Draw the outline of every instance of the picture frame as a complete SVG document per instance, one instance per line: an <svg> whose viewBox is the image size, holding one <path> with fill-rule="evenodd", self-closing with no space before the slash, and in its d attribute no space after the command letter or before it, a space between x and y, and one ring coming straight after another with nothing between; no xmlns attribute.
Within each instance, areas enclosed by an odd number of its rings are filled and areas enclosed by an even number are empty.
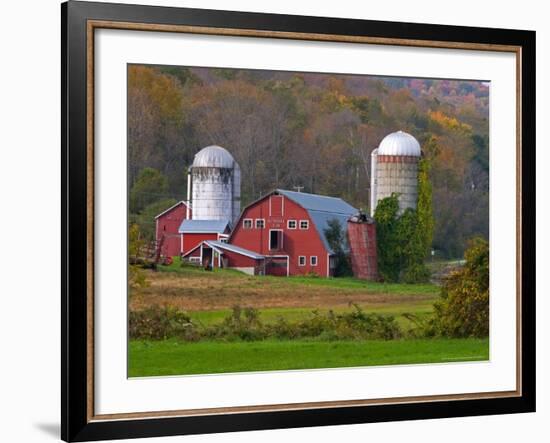
<svg viewBox="0 0 550 443"><path fill-rule="evenodd" d="M62 352L62 388L61 433L64 441L83 441L317 426L530 412L535 411L535 43L535 32L528 31L298 16L70 1L61 5L62 30L62 127L62 276L61 310ZM95 310L94 213L98 175L94 168L94 140L96 136L94 97L94 57L98 49L94 44L95 32L100 29L237 37L401 47L462 50L516 54L516 195L506 197L516 202L516 213L511 215L516 221L515 263L516 275L516 389L503 391L344 400L336 398L327 401L153 411L149 413L128 411L124 413L96 414L94 407L96 374L94 368L96 347L94 341Z"/></svg>

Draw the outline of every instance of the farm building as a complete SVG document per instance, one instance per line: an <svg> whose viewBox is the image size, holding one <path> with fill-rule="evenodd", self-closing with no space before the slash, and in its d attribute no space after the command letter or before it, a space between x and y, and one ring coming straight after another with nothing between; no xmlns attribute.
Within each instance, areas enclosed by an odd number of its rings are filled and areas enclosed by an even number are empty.
<svg viewBox="0 0 550 443"><path fill-rule="evenodd" d="M372 217L379 200L397 192L401 212L408 208L416 208L418 164L422 154L418 141L411 135L399 130L386 136L371 154L371 217L366 216L340 198L277 189L248 205L239 216L241 174L239 165L227 150L219 146L207 146L196 154L188 176L187 202L180 202L157 216L157 246L163 238L162 255L180 255L187 260L211 267L235 268L254 275L303 275L312 273L328 277L334 275L336 264L335 252L330 245L325 232L331 220L337 220L348 243L354 275L360 278L377 279L376 227Z"/></svg>
<svg viewBox="0 0 550 443"><path fill-rule="evenodd" d="M238 270L251 275L266 275L270 269L271 258L228 243L222 240L218 241L214 240L204 240L188 251L184 258L188 258L190 261L198 262L208 268L229 268ZM284 269L280 275L288 275L288 270Z"/></svg>
<svg viewBox="0 0 550 443"><path fill-rule="evenodd" d="M365 214L360 213L351 217L348 221L348 227L347 232L348 236L350 259L354 276L361 279L374 280L378 279L376 232L376 225L373 219Z"/></svg>
<svg viewBox="0 0 550 443"><path fill-rule="evenodd" d="M178 231L181 236L181 243L180 250L182 256L187 258L196 257L192 253L201 242L208 240L226 240L229 234L230 228L230 223L226 220L198 220L192 219L182 221ZM190 261L197 261L195 258ZM179 251L176 255L180 255Z"/></svg>
<svg viewBox="0 0 550 443"><path fill-rule="evenodd" d="M182 200L159 214L155 218L155 239L159 254L166 257L171 257L180 255L181 251L181 240L179 230L182 221L191 216L192 212L187 203Z"/></svg>
<svg viewBox="0 0 550 443"><path fill-rule="evenodd" d="M422 154L419 142L411 135L402 131L397 131L384 137L377 149L373 150L371 154L371 216L373 216L378 202L394 193L398 194L399 208L401 213L407 208L415 209L417 204L417 191L418 163Z"/></svg>
<svg viewBox="0 0 550 443"><path fill-rule="evenodd" d="M221 258L219 263L223 266L231 268L253 267L239 264L253 257L255 270L248 269L248 273L278 275L301 275L312 273L322 276L333 276L335 264L334 253L325 234L331 220L337 220L345 236L348 219L359 211L341 199L313 194L281 190L275 190L247 206L242 213L229 237L225 246L219 246ZM216 245L205 240L201 245L202 251L213 246L212 252L216 253ZM230 250L231 247L239 249Z"/></svg>
<svg viewBox="0 0 550 443"><path fill-rule="evenodd" d="M193 163L189 170L188 179L188 201L192 192L192 205L194 209L193 218L200 220L227 220L234 224L240 213L240 196L241 174L239 165L228 151L222 147L214 145L203 148L195 155Z"/></svg>

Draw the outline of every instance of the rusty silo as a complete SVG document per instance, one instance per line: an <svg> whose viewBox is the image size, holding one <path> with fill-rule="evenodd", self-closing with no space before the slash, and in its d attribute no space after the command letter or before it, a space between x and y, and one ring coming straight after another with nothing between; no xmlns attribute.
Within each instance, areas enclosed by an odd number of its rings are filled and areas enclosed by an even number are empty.
<svg viewBox="0 0 550 443"><path fill-rule="evenodd" d="M347 233L349 242L351 263L354 276L361 279L374 280L378 280L377 261L376 225L373 219L365 214L360 214L353 216L348 220L347 227Z"/></svg>

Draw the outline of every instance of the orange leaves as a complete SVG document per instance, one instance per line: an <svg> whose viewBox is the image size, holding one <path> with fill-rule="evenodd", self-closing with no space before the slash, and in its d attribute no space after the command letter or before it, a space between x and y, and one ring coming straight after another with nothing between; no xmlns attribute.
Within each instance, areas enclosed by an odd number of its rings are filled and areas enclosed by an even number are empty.
<svg viewBox="0 0 550 443"><path fill-rule="evenodd" d="M145 94L153 105L159 111L161 118L175 119L181 114L182 92L175 79L170 76L161 73L156 68L145 66L132 66L128 67L128 87L129 93L134 95Z"/></svg>
<svg viewBox="0 0 550 443"><path fill-rule="evenodd" d="M439 111L429 111L428 114L431 120L435 122L441 126L445 129L466 134L471 134L473 128L469 125L461 122L456 118L447 116L443 112Z"/></svg>

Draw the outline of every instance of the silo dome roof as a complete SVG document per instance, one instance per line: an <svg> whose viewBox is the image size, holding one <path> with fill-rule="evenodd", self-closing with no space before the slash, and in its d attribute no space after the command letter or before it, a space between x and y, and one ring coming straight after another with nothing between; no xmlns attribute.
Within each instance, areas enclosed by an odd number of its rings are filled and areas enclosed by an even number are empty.
<svg viewBox="0 0 550 443"><path fill-rule="evenodd" d="M407 156L412 156L421 157L421 150L419 142L411 135L402 131L397 131L386 136L379 145L377 154L380 155Z"/></svg>
<svg viewBox="0 0 550 443"><path fill-rule="evenodd" d="M224 148L216 145L212 145L204 148L195 155L192 167L206 167L229 168L233 168L236 162L231 154Z"/></svg>

